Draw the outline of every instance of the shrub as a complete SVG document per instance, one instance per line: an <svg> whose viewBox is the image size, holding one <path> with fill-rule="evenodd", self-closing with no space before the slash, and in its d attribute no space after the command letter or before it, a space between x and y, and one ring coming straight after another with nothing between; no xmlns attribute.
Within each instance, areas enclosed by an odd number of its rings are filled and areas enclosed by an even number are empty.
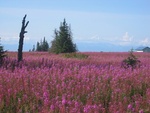
<svg viewBox="0 0 150 113"><path fill-rule="evenodd" d="M137 59L139 58L135 58L137 57L133 54L133 50L131 50L129 55L128 58L124 59L122 62L122 67L127 68L131 67L132 69L132 70L137 67L139 67L141 62L139 62L141 61Z"/></svg>

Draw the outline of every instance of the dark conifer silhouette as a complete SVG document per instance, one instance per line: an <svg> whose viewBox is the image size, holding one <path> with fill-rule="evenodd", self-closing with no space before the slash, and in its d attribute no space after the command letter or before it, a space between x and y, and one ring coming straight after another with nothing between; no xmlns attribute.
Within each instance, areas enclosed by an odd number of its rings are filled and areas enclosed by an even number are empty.
<svg viewBox="0 0 150 113"><path fill-rule="evenodd" d="M5 55L6 51L4 51L3 46L0 44L0 67L2 66L3 63L4 57L6 57L6 54ZM1 39L1 38L0 38ZM1 40L0 40L1 41Z"/></svg>
<svg viewBox="0 0 150 113"><path fill-rule="evenodd" d="M27 24L25 20L27 15L26 15L23 17L21 31L19 37L20 37L19 41L18 52L18 62L22 60L23 59L22 54L23 44L24 38L24 34L28 32L26 31L25 30L25 29L29 23L29 21L27 21Z"/></svg>
<svg viewBox="0 0 150 113"><path fill-rule="evenodd" d="M40 41L42 42L37 42L36 51L48 51L49 47L49 45L45 38L45 36L43 40Z"/></svg>
<svg viewBox="0 0 150 113"><path fill-rule="evenodd" d="M50 43L52 43L50 50L50 52L57 53L57 54L60 53L68 53L75 52L77 51L76 47L76 43L75 45L72 40L72 36L71 27L69 26L68 25L66 22L65 18L64 20L61 24L59 28L59 31L58 31L55 29L54 33L55 37L54 35L54 40Z"/></svg>

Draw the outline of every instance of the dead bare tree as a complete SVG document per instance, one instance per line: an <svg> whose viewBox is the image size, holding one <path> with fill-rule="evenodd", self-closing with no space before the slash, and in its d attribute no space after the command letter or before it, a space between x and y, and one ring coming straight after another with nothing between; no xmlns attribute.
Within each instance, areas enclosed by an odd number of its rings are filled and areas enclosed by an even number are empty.
<svg viewBox="0 0 150 113"><path fill-rule="evenodd" d="M25 20L27 15L26 15L23 17L21 31L19 37L20 37L19 41L18 52L18 62L20 62L23 58L22 52L23 48L24 34L28 32L26 31L25 30L25 29L29 23L29 22L28 20L26 24Z"/></svg>

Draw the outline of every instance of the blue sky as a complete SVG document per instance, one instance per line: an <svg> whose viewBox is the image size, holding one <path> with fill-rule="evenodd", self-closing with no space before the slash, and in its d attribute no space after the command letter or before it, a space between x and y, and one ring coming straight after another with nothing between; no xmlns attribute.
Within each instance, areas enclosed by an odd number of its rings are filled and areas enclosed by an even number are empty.
<svg viewBox="0 0 150 113"><path fill-rule="evenodd" d="M29 20L29 24L26 29L29 33L25 34L24 47L24 51L29 51L27 50L32 49L33 45L36 45L36 42L41 40L44 36L49 43L53 40L54 28L59 29L60 23L65 18L68 24L71 24L71 27L73 35L73 40L77 45L79 51L127 51L132 48L136 48L140 46L150 46L150 0L0 0L0 32L1 42L5 49L12 51L17 51L18 47L19 33L20 32L22 19L25 14L27 14L26 20Z"/></svg>

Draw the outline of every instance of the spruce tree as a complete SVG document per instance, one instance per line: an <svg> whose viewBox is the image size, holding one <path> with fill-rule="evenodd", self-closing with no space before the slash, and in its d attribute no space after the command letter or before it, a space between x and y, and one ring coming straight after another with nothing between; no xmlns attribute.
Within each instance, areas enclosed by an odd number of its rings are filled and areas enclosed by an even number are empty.
<svg viewBox="0 0 150 113"><path fill-rule="evenodd" d="M51 44L51 47L49 51L53 53L60 53L56 51L57 49L57 45L56 41L58 37L58 32L55 28L54 33L54 38L51 42L52 46ZM58 41L57 40L57 42L58 42Z"/></svg>
<svg viewBox="0 0 150 113"><path fill-rule="evenodd" d="M53 52L58 54L59 53L66 53L75 52L77 51L76 46L73 42L72 40L72 36L71 27L69 26L68 25L66 22L65 18L64 20L61 24L59 28L59 31L55 30L54 33L55 37L54 35L54 40L50 43L52 43L50 50L50 52Z"/></svg>
<svg viewBox="0 0 150 113"><path fill-rule="evenodd" d="M36 50L37 51L41 51L40 43L38 42L37 41Z"/></svg>
<svg viewBox="0 0 150 113"><path fill-rule="evenodd" d="M37 42L36 51L48 51L49 47L49 45L45 38L45 36L43 40L40 41L42 42Z"/></svg>
<svg viewBox="0 0 150 113"><path fill-rule="evenodd" d="M49 47L48 43L45 38L45 36L43 40L41 47L42 45L42 51L48 51Z"/></svg>

